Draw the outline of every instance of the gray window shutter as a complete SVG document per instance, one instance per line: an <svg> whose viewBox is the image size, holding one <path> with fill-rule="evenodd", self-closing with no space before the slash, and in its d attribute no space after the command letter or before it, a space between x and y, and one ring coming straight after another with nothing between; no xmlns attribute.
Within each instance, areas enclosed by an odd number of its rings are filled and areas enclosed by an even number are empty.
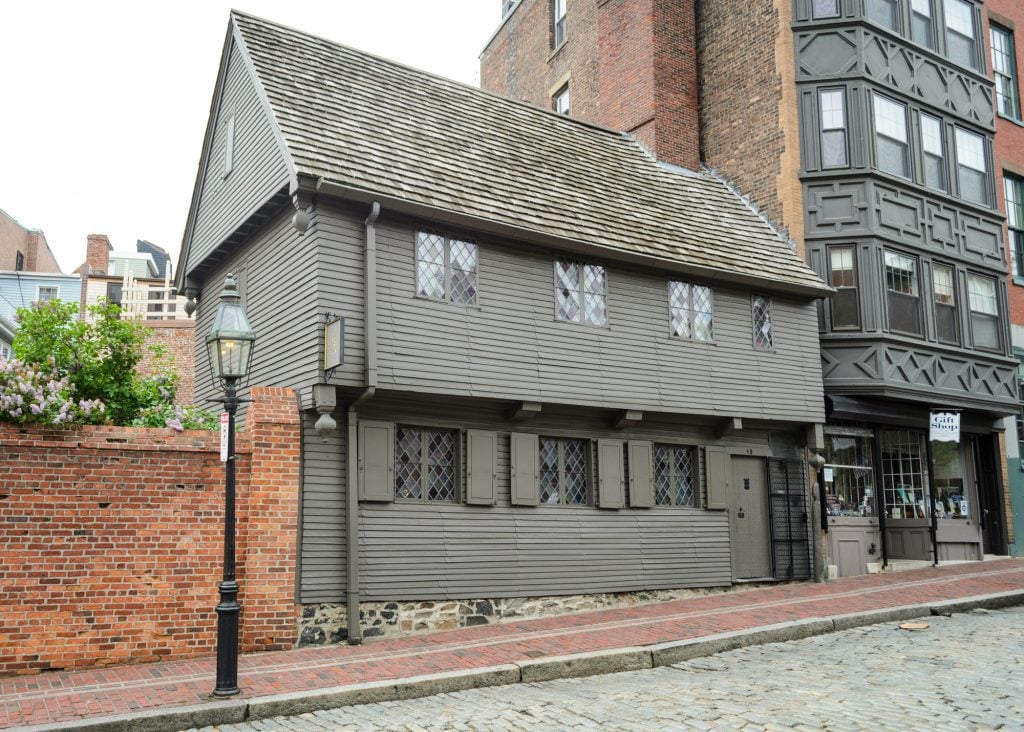
<svg viewBox="0 0 1024 732"><path fill-rule="evenodd" d="M468 430L467 435L467 464L466 503L477 505L494 505L496 493L497 447L497 433L484 431Z"/></svg>
<svg viewBox="0 0 1024 732"><path fill-rule="evenodd" d="M728 505L729 467L729 457L725 449L721 447L714 447L708 446L706 452L707 509L726 509Z"/></svg>
<svg viewBox="0 0 1024 732"><path fill-rule="evenodd" d="M629 453L629 502L632 507L638 507L649 508L654 506L654 495L652 475L653 455L653 443L648 441L630 441L628 445Z"/></svg>
<svg viewBox="0 0 1024 732"><path fill-rule="evenodd" d="M512 432L510 436L511 474L511 501L513 505L536 506L539 502L539 491L537 475L538 471L538 438L537 434L518 433Z"/></svg>
<svg viewBox="0 0 1024 732"><path fill-rule="evenodd" d="M625 492L624 485L623 442L619 440L597 440L598 458L598 500L597 504L600 508L613 509L621 509L624 505Z"/></svg>
<svg viewBox="0 0 1024 732"><path fill-rule="evenodd" d="M358 472L359 479L358 494L360 500L389 502L394 500L395 427L393 423L369 421L359 421Z"/></svg>

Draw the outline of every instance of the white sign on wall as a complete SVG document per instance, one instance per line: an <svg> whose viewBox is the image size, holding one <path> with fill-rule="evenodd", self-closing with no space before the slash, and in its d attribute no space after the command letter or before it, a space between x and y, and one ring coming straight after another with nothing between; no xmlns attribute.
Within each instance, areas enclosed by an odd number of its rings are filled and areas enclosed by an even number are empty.
<svg viewBox="0 0 1024 732"><path fill-rule="evenodd" d="M960 412L932 412L930 423L930 435L929 439L932 441L939 441L960 442Z"/></svg>

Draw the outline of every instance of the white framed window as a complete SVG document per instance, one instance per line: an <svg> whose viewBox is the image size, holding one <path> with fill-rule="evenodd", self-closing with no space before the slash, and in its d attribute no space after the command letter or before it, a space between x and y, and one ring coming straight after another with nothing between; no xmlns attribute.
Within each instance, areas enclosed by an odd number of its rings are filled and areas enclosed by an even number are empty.
<svg viewBox="0 0 1024 732"><path fill-rule="evenodd" d="M48 286L38 285L37 290L36 303L43 304L59 299L59 288L55 286Z"/></svg>
<svg viewBox="0 0 1024 732"><path fill-rule="evenodd" d="M557 49L566 39L566 6L567 0L552 0L552 47Z"/></svg>
<svg viewBox="0 0 1024 732"><path fill-rule="evenodd" d="M848 162L845 106L845 92L841 89L819 90L820 121L821 125L821 150L822 168L846 167Z"/></svg>
<svg viewBox="0 0 1024 732"><path fill-rule="evenodd" d="M605 268L598 265L585 264L568 260L556 260L554 265L556 318L560 320L602 326L607 324L606 293L607 286Z"/></svg>
<svg viewBox="0 0 1024 732"><path fill-rule="evenodd" d="M812 17L816 19L820 19L838 17L840 13L839 8L839 0L813 0L812 5Z"/></svg>
<svg viewBox="0 0 1024 732"><path fill-rule="evenodd" d="M478 251L475 242L457 239L426 231L419 231L417 235L416 252L416 294L420 297L459 304L473 305L477 304L478 286Z"/></svg>
<svg viewBox="0 0 1024 732"><path fill-rule="evenodd" d="M1001 342L999 330L999 312L997 296L996 279L988 277L969 273L967 277L969 307L971 318L972 339L975 348L990 350L999 350Z"/></svg>
<svg viewBox="0 0 1024 732"><path fill-rule="evenodd" d="M917 259L897 252L885 251L884 258L890 330L921 336L922 332L919 279Z"/></svg>
<svg viewBox="0 0 1024 732"><path fill-rule="evenodd" d="M771 298L763 295L755 295L752 299L753 345L756 350L770 352L774 350L773 320L772 303Z"/></svg>
<svg viewBox="0 0 1024 732"><path fill-rule="evenodd" d="M897 0L865 0L865 10L868 18L891 30L898 31L898 7Z"/></svg>
<svg viewBox="0 0 1024 732"><path fill-rule="evenodd" d="M996 93L997 109L999 113L1011 118L1019 120L1021 116L1019 89L1015 56L1015 45L1012 31L1006 29L993 23L990 27L990 41L993 69L996 85Z"/></svg>
<svg viewBox="0 0 1024 732"><path fill-rule="evenodd" d="M953 267L933 262L932 268L933 282L933 300L936 329L936 337L940 342L954 344L959 343L957 318L955 276L955 271Z"/></svg>
<svg viewBox="0 0 1024 732"><path fill-rule="evenodd" d="M880 170L905 178L909 178L909 151L907 127L907 107L877 94L873 94L873 103L875 134L876 167Z"/></svg>
<svg viewBox="0 0 1024 732"><path fill-rule="evenodd" d="M587 466L590 459L589 441L582 439L539 436L538 441L538 474L539 504L544 505L589 505L591 492L590 487L590 471Z"/></svg>
<svg viewBox="0 0 1024 732"><path fill-rule="evenodd" d="M945 155L943 137L943 125L940 119L923 113L920 116L920 130L922 153L922 167L925 186L942 191L947 191Z"/></svg>
<svg viewBox="0 0 1024 732"><path fill-rule="evenodd" d="M1004 175L1004 189L1006 205L1007 221L1010 237L1010 247L1013 260L1013 272L1015 277L1024 277L1024 179L1015 176Z"/></svg>
<svg viewBox="0 0 1024 732"><path fill-rule="evenodd" d="M956 63L973 69L977 69L976 37L973 4L964 0L944 0L947 48L949 58Z"/></svg>
<svg viewBox="0 0 1024 732"><path fill-rule="evenodd" d="M699 499L698 463L695 449L691 447L675 445L655 444L652 451L653 463L654 502L656 506L666 506L697 507Z"/></svg>
<svg viewBox="0 0 1024 732"><path fill-rule="evenodd" d="M849 245L828 247L830 284L837 291L831 302L831 321L833 330L846 330L859 328L859 306L854 247Z"/></svg>
<svg viewBox="0 0 1024 732"><path fill-rule="evenodd" d="M710 287L675 281L669 281L668 288L670 319L670 335L674 337L704 341L713 341L713 303L712 291Z"/></svg>
<svg viewBox="0 0 1024 732"><path fill-rule="evenodd" d="M988 173L985 149L984 139L981 135L956 127L955 132L955 140L958 184L960 197L966 200L984 205L988 205Z"/></svg>
<svg viewBox="0 0 1024 732"><path fill-rule="evenodd" d="M395 429L395 501L455 503L459 500L459 450L460 436L458 431L431 429L398 425Z"/></svg>
<svg viewBox="0 0 1024 732"><path fill-rule="evenodd" d="M4 342L0 342L0 358L9 360L11 358L12 352L9 344Z"/></svg>
<svg viewBox="0 0 1024 732"><path fill-rule="evenodd" d="M570 115L569 99L569 86L567 84L557 91L553 97L553 110L560 114L567 115Z"/></svg>
<svg viewBox="0 0 1024 732"><path fill-rule="evenodd" d="M933 13L933 0L911 0L911 36L913 41L921 45L934 50L935 46L935 39Z"/></svg>

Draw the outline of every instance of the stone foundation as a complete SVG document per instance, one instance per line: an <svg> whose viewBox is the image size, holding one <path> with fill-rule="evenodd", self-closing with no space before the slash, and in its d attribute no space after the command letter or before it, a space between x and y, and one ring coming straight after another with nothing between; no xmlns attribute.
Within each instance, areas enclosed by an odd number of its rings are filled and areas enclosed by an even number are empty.
<svg viewBox="0 0 1024 732"><path fill-rule="evenodd" d="M554 597L398 602L394 601L361 603L360 622L364 638L397 636L519 620L524 619L698 597L719 593L751 589L760 585L745 584L729 587L661 590L626 593L611 593ZM347 613L344 603L304 604L299 622L299 646L331 644L347 640Z"/></svg>

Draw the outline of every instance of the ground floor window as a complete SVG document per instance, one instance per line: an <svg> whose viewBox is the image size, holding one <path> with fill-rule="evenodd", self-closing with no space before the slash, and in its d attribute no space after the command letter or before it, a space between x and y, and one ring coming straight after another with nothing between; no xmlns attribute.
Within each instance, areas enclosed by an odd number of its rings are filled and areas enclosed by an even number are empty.
<svg viewBox="0 0 1024 732"><path fill-rule="evenodd" d="M932 447L935 479L936 501L936 511L938 519L969 519L969 502L964 483L961 456L961 444L953 442L935 442Z"/></svg>
<svg viewBox="0 0 1024 732"><path fill-rule="evenodd" d="M824 480L828 514L834 516L876 516L872 449L873 435L869 432L851 431L842 433L830 433L825 435L825 453Z"/></svg>
<svg viewBox="0 0 1024 732"><path fill-rule="evenodd" d="M457 451L458 435L455 431L425 429L399 425L395 431L395 500L442 502L455 502L457 498Z"/></svg>
<svg viewBox="0 0 1024 732"><path fill-rule="evenodd" d="M886 517L896 519L926 518L930 515L929 510L924 440L923 433L910 430L884 430L881 434L881 459Z"/></svg>
<svg viewBox="0 0 1024 732"><path fill-rule="evenodd" d="M694 482L696 461L693 448L688 447L657 444L653 450L653 471L655 490L655 503L659 505L697 507L697 493Z"/></svg>
<svg viewBox="0 0 1024 732"><path fill-rule="evenodd" d="M584 505L588 503L587 441L580 439L542 437L538 440L539 454L539 499L541 504L553 504Z"/></svg>

